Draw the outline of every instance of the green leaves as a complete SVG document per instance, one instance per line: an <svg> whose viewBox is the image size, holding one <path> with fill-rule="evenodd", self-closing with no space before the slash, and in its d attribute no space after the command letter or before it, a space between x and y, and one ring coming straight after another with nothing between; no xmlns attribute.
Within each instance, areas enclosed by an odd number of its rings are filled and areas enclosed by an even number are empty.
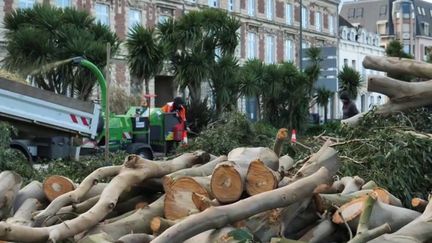
<svg viewBox="0 0 432 243"><path fill-rule="evenodd" d="M358 95L359 90L362 84L362 79L360 73L354 69L345 65L344 65L342 69L339 73L338 75L339 83L339 89L342 91L347 91L351 99L355 99Z"/></svg>
<svg viewBox="0 0 432 243"><path fill-rule="evenodd" d="M106 26L94 23L94 19L87 12L69 8L62 9L47 5L37 5L30 9L19 9L7 15L4 20L6 30L6 45L7 55L3 61L6 68L20 73L25 76L30 74L41 88L50 90L64 95L70 91L83 99L88 99L96 78L91 74L82 70L67 65L57 66L51 65L76 56L84 56L101 68L106 65L106 44L110 42L112 56L117 52L119 42L117 36ZM42 68L44 66L53 66L49 70Z"/></svg>

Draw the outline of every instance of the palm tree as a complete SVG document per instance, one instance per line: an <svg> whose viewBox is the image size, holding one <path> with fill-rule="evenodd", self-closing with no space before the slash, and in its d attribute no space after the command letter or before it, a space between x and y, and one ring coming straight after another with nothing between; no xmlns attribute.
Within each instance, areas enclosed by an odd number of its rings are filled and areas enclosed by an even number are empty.
<svg viewBox="0 0 432 243"><path fill-rule="evenodd" d="M212 70L215 65L215 53L219 50L224 55L233 55L238 42L238 35L236 31L240 28L240 22L235 18L220 10L214 9L208 9L201 11L191 11L178 20L172 20L159 24L158 28L160 32L161 39L168 48L169 57L171 66L175 74L175 78L181 89L188 88L192 103L201 103L201 83L211 77Z"/></svg>
<svg viewBox="0 0 432 243"><path fill-rule="evenodd" d="M307 56L310 60L309 65L305 68L304 73L307 75L309 83L310 91L311 93L313 87L315 83L318 79L321 72L320 70L323 59L321 56L321 49L317 47L312 47L308 49L306 54Z"/></svg>
<svg viewBox="0 0 432 243"><path fill-rule="evenodd" d="M129 67L131 71L131 74L135 75L139 79L138 83L134 85L137 93L142 93L142 84L144 80L146 94L149 94L149 81L161 71L163 67L165 57L163 45L159 42L155 33L154 29L150 28L149 29L145 28L141 25L136 25L131 28L126 41L126 47L128 51L128 55L127 55Z"/></svg>
<svg viewBox="0 0 432 243"><path fill-rule="evenodd" d="M344 66L338 75L339 85L339 89L342 91L347 91L351 99L356 99L358 95L359 90L362 84L362 81L360 73L354 69L349 67L345 64Z"/></svg>
<svg viewBox="0 0 432 243"><path fill-rule="evenodd" d="M263 81L265 70L265 66L260 59L250 59L241 67L239 80L240 84L240 94L249 97L255 97L257 104L257 113L258 121L261 117L261 92L263 88L264 80Z"/></svg>
<svg viewBox="0 0 432 243"><path fill-rule="evenodd" d="M330 98L334 97L333 96L333 92L323 87L319 87L316 91L317 103L323 107L324 107L324 122L326 123L327 121L328 105Z"/></svg>
<svg viewBox="0 0 432 243"><path fill-rule="evenodd" d="M69 93L81 99L88 99L96 82L96 77L87 70L75 68L71 65L60 65L67 62L71 57L84 56L102 69L106 64L106 44L111 43L111 53L115 54L119 43L115 33L111 32L108 26L99 24L86 12L69 8L61 9L47 5L36 5L32 9L19 9L7 15L4 20L7 56L3 59L3 64L8 69L20 73L25 77L29 75L39 87L61 94Z"/></svg>
<svg viewBox="0 0 432 243"><path fill-rule="evenodd" d="M413 57L409 54L404 52L402 43L400 41L396 40L393 40L389 42L385 50L387 56L392 57L407 58L411 58Z"/></svg>

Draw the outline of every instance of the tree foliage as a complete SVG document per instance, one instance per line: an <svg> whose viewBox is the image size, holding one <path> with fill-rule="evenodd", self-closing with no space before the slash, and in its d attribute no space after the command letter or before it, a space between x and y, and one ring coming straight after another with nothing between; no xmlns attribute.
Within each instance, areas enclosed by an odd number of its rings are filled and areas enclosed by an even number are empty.
<svg viewBox="0 0 432 243"><path fill-rule="evenodd" d="M356 99L357 97L362 84L362 79L360 73L354 69L346 65L344 65L342 69L338 74L339 86L340 91L347 91L351 99Z"/></svg>
<svg viewBox="0 0 432 243"><path fill-rule="evenodd" d="M131 28L126 41L126 47L128 51L127 57L130 70L132 75L138 77L138 83L131 84L136 93L140 94L142 90L142 84L144 80L146 94L149 94L149 80L161 72L163 67L165 58L164 45L159 40L153 28L146 28L141 25L136 25Z"/></svg>
<svg viewBox="0 0 432 243"><path fill-rule="evenodd" d="M3 60L5 68L21 73L25 78L28 74L39 87L61 94L71 93L82 100L88 98L96 82L96 78L92 73L85 69L62 64L68 63L68 59L78 56L84 56L102 69L106 64L106 44L111 43L111 54L115 54L118 47L118 40L115 33L111 32L109 27L96 22L87 12L69 8L62 9L46 5L35 5L34 8L18 9L7 15L4 20L7 57Z"/></svg>
<svg viewBox="0 0 432 243"><path fill-rule="evenodd" d="M393 40L388 43L388 44L385 51L387 56L391 57L406 58L413 59L413 57L411 54L407 53L403 50L403 46L401 42L397 40ZM405 75L389 73L387 75L392 78L405 81L411 81L414 77L410 75Z"/></svg>
<svg viewBox="0 0 432 243"><path fill-rule="evenodd" d="M320 106L324 107L324 122L327 122L327 118L328 106L330 100L333 96L335 94L331 91L323 87L319 87L316 91L316 94L317 102Z"/></svg>

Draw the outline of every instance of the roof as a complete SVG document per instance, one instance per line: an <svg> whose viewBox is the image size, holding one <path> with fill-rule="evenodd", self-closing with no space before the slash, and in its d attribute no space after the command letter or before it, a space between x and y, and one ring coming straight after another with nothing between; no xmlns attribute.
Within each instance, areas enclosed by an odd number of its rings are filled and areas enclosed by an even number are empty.
<svg viewBox="0 0 432 243"><path fill-rule="evenodd" d="M360 0L362 1L348 2L344 3L341 10L340 15L353 25L360 25L368 31L375 33L377 32L377 21L383 20L387 20L390 12L387 0Z"/></svg>
<svg viewBox="0 0 432 243"><path fill-rule="evenodd" d="M339 26L346 26L351 28L354 27L350 22L340 15L339 16Z"/></svg>
<svg viewBox="0 0 432 243"><path fill-rule="evenodd" d="M424 1L418 0L414 0L413 5L414 3L414 10L416 17L416 31L417 35L430 36L432 36L431 30L432 26L432 3ZM425 33L425 31L423 27L423 23L428 23L429 25L429 33Z"/></svg>

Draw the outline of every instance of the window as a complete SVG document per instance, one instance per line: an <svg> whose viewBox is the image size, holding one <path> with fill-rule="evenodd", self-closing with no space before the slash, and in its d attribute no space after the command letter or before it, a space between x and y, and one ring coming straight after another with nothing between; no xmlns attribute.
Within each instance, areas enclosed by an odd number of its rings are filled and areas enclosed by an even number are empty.
<svg viewBox="0 0 432 243"><path fill-rule="evenodd" d="M270 35L267 35L265 39L266 40L265 57L265 62L268 63L275 63L275 48L274 37Z"/></svg>
<svg viewBox="0 0 432 243"><path fill-rule="evenodd" d="M255 0L248 0L248 15L251 16L255 16Z"/></svg>
<svg viewBox="0 0 432 243"><path fill-rule="evenodd" d="M71 0L56 0L56 3L57 7L62 8L71 7Z"/></svg>
<svg viewBox="0 0 432 243"><path fill-rule="evenodd" d="M410 48L409 44L405 44L403 47L403 51L408 54L410 54Z"/></svg>
<svg viewBox="0 0 432 243"><path fill-rule="evenodd" d="M355 9L354 8L350 8L348 11L348 18L354 18L355 16Z"/></svg>
<svg viewBox="0 0 432 243"><path fill-rule="evenodd" d="M128 12L128 27L129 29L138 24L139 24L143 23L141 21L142 17L141 15L141 11L136 9L130 9Z"/></svg>
<svg viewBox="0 0 432 243"><path fill-rule="evenodd" d="M425 17L426 13L425 15L425 10L426 9L422 8L421 7L422 13Z"/></svg>
<svg viewBox="0 0 432 243"><path fill-rule="evenodd" d="M287 39L286 38L285 43L284 60L287 61L293 61L293 52L294 50L293 45L293 41L291 39Z"/></svg>
<svg viewBox="0 0 432 243"><path fill-rule="evenodd" d="M344 66L348 66L348 59L345 58L344 61Z"/></svg>
<svg viewBox="0 0 432 243"><path fill-rule="evenodd" d="M274 3L273 0L266 0L266 16L268 20L272 20L273 18L274 7Z"/></svg>
<svg viewBox="0 0 432 243"><path fill-rule="evenodd" d="M417 7L418 13L420 16L422 13L421 8L419 6Z"/></svg>
<svg viewBox="0 0 432 243"><path fill-rule="evenodd" d="M423 32L424 35L429 36L429 24L425 22L422 22L421 24L421 28Z"/></svg>
<svg viewBox="0 0 432 243"><path fill-rule="evenodd" d="M19 0L19 4L18 7L23 9L24 8L32 8L35 3L35 0Z"/></svg>
<svg viewBox="0 0 432 243"><path fill-rule="evenodd" d="M234 0L228 0L228 11L232 12L233 10L234 12Z"/></svg>
<svg viewBox="0 0 432 243"><path fill-rule="evenodd" d="M286 4L285 8L286 24L292 25L293 18L292 13L292 5L290 4Z"/></svg>
<svg viewBox="0 0 432 243"><path fill-rule="evenodd" d="M102 24L110 26L109 13L109 6L105 4L96 3L95 7L96 19L96 20Z"/></svg>
<svg viewBox="0 0 432 243"><path fill-rule="evenodd" d="M352 68L356 70L356 60L352 60Z"/></svg>
<svg viewBox="0 0 432 243"><path fill-rule="evenodd" d="M218 7L218 0L209 0L208 3L209 7L214 7L214 8Z"/></svg>
<svg viewBox="0 0 432 243"><path fill-rule="evenodd" d="M159 25L161 23L167 22L165 21L169 20L170 16L164 15L159 15L158 21Z"/></svg>
<svg viewBox="0 0 432 243"><path fill-rule="evenodd" d="M334 16L332 15L328 15L328 19L329 33L333 35L334 33Z"/></svg>
<svg viewBox="0 0 432 243"><path fill-rule="evenodd" d="M257 44L256 35L256 34L252 32L249 32L247 38L247 57L248 59L252 59L257 58L257 47L256 42Z"/></svg>
<svg viewBox="0 0 432 243"><path fill-rule="evenodd" d="M316 30L318 31L322 31L321 18L321 13L319 12L315 12L315 22Z"/></svg>
<svg viewBox="0 0 432 243"><path fill-rule="evenodd" d="M409 19L411 14L411 3L403 3L405 2L401 3L402 12L404 20L405 19Z"/></svg>
<svg viewBox="0 0 432 243"><path fill-rule="evenodd" d="M355 11L355 18L363 18L363 8L357 8Z"/></svg>
<svg viewBox="0 0 432 243"><path fill-rule="evenodd" d="M374 96L370 96L369 110L370 109L372 109L375 104Z"/></svg>
<svg viewBox="0 0 432 243"><path fill-rule="evenodd" d="M432 9L430 9L430 14L432 18Z"/></svg>
<svg viewBox="0 0 432 243"><path fill-rule="evenodd" d="M308 23L309 17L308 15L309 11L304 7L302 7L302 26L303 28L307 28L308 27Z"/></svg>
<svg viewBox="0 0 432 243"><path fill-rule="evenodd" d="M379 16L386 16L387 14L387 5L381 5L380 7Z"/></svg>

